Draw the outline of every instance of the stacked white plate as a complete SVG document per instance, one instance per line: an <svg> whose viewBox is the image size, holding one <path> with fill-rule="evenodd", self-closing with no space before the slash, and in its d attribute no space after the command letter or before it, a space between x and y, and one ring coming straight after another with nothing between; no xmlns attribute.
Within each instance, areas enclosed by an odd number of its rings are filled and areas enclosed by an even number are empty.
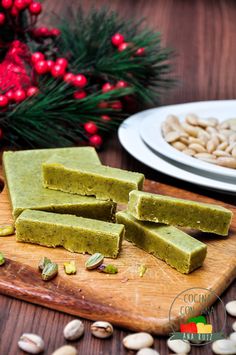
<svg viewBox="0 0 236 355"><path fill-rule="evenodd" d="M225 168L211 164L189 156L177 150L166 142L162 136L161 127L163 122L169 114L173 114L184 120L185 116L190 113L194 113L202 118L215 117L222 121L232 118L236 118L236 100L221 100L217 101L208 101L166 106L144 111L134 115L124 121L119 128L118 133L119 140L123 146L130 154L143 163L152 168L173 177L211 189L230 194L236 194L236 169Z"/></svg>

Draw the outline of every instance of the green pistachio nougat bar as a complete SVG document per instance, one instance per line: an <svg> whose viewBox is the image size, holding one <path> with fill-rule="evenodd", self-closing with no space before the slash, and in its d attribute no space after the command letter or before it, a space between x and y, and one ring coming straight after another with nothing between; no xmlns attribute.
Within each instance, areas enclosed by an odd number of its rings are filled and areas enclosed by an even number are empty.
<svg viewBox="0 0 236 355"><path fill-rule="evenodd" d="M216 205L203 203L161 195L144 192L132 191L129 197L128 210L136 219L146 221L157 222L196 229L206 232L223 235L227 235L233 214L231 211L223 207Z"/></svg>
<svg viewBox="0 0 236 355"><path fill-rule="evenodd" d="M143 174L128 171L101 165L82 164L78 161L70 161L66 159L62 162L58 164L53 157L43 164L43 170L44 186L48 188L76 194L87 195L94 195L98 198L105 200L110 199L116 202L127 203L129 196L129 191L137 189L142 189L144 178Z"/></svg>
<svg viewBox="0 0 236 355"><path fill-rule="evenodd" d="M4 152L3 157L4 169L13 210L13 215L16 219L22 211L26 209L31 209L48 211L60 213L65 213L78 215L84 217L110 221L114 218L116 207L115 202L98 200L93 197L77 196L57 191L50 190L43 188L42 174L41 167L42 163L54 155L54 159L59 162L64 158L71 160L76 160L84 163L89 162L97 165L101 163L95 150L91 147L82 147L80 148L68 148L46 149L18 151L17 152L9 151Z"/></svg>
<svg viewBox="0 0 236 355"><path fill-rule="evenodd" d="M52 247L61 246L72 252L94 254L92 253L99 252L107 257L116 258L120 250L124 231L124 226L119 224L110 223L71 215L53 213L49 212L30 210L24 210L16 221L16 240L19 242L24 242L38 244L43 246Z"/></svg>
<svg viewBox="0 0 236 355"><path fill-rule="evenodd" d="M125 225L125 239L165 262L182 273L188 274L197 268L201 266L206 256L207 246L203 243L174 227L150 222L143 222L136 219L129 213L126 211L116 213L117 222Z"/></svg>

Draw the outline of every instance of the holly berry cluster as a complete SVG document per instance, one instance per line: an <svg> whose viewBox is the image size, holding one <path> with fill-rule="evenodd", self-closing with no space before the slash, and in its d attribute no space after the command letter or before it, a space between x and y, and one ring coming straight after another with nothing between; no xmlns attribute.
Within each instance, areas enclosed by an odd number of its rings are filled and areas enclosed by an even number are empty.
<svg viewBox="0 0 236 355"><path fill-rule="evenodd" d="M26 10L28 11L31 16L37 16L41 13L42 9L42 7L41 3L36 1L30 0L2 0L1 2L2 8L6 11L0 13L0 25L1 25L5 24L7 16L8 15L15 17L17 17L21 11Z"/></svg>

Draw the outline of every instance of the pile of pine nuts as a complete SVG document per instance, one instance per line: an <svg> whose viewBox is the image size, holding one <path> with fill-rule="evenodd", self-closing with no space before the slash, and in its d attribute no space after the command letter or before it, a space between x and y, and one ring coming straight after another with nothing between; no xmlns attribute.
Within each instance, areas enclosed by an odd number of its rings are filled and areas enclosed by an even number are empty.
<svg viewBox="0 0 236 355"><path fill-rule="evenodd" d="M162 132L165 140L175 148L180 151L188 155L209 163L215 164L224 167L236 169L236 123L232 119L232 123L226 121L221 123L215 118L203 119L194 114L188 114L185 118L184 122L180 122L179 118L174 115L169 115L163 123L162 126Z"/></svg>

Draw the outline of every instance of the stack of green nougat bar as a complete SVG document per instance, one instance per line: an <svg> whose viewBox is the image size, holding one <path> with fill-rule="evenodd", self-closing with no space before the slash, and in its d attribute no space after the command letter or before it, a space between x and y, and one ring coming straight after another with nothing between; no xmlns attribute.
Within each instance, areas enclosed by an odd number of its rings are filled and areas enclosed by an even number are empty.
<svg viewBox="0 0 236 355"><path fill-rule="evenodd" d="M117 212L117 222L125 225L125 238L139 247L161 259L182 273L189 273L201 266L206 256L207 246L203 243L173 226L178 226L197 229L206 232L227 235L233 213L229 210L220 206L165 196L139 191L132 191L129 196L128 211Z"/></svg>
<svg viewBox="0 0 236 355"><path fill-rule="evenodd" d="M142 188L144 178L142 174L127 172L117 169L102 166L95 150L90 147L77 148L48 149L11 152L5 152L3 156L4 168L13 211L13 216L16 221L16 236L18 241L34 243L51 247L62 246L71 251L93 253L98 251L109 257L117 257L120 250L125 226L111 223L114 219L116 210L116 202L127 202L130 191L136 188ZM62 166L65 162L71 167L81 168L85 166L90 170L79 184L79 190L73 191L77 186L73 180L74 176L72 171L65 174L61 171L53 173L58 184L63 181L63 185L70 188L60 189L58 185L54 189L48 189L43 186L42 171L42 164L52 158L55 166Z"/></svg>

